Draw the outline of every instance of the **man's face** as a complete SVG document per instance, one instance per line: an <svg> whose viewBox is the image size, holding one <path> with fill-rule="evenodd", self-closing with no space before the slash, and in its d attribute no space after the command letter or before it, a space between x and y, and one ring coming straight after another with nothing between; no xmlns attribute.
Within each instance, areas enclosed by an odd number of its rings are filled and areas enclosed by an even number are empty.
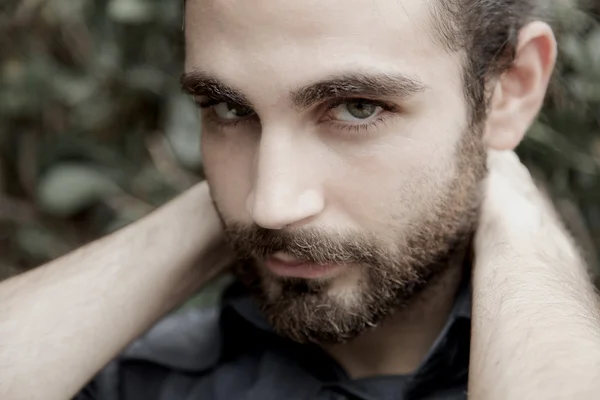
<svg viewBox="0 0 600 400"><path fill-rule="evenodd" d="M188 0L186 15L186 74L183 83L195 91L195 100L203 106L202 156L212 195L232 243L243 261L237 271L258 299L269 321L278 332L300 342L339 342L353 338L411 300L432 279L440 273L452 253L464 247L474 229L481 180L486 169L480 127L470 124L459 55L449 53L436 43L430 3L419 0L362 0L296 1Z"/></svg>

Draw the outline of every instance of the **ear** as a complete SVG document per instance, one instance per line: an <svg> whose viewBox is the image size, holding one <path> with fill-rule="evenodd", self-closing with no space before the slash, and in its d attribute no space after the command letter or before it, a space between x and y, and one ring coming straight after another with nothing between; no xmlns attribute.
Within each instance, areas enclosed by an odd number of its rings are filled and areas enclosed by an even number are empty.
<svg viewBox="0 0 600 400"><path fill-rule="evenodd" d="M513 150L519 144L537 116L543 104L549 82L556 62L557 50L556 39L550 26L537 20L525 26L520 32L516 55L513 65L495 80L485 128L484 141L489 148L497 150Z"/></svg>

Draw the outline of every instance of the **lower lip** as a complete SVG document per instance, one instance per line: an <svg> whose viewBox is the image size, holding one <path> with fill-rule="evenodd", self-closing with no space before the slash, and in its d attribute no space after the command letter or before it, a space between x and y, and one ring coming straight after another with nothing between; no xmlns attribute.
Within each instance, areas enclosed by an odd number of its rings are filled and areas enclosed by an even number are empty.
<svg viewBox="0 0 600 400"><path fill-rule="evenodd" d="M272 258L266 261L267 268L273 273L282 277L314 279L329 277L334 273L341 268L341 265L335 264L324 264L324 265L312 263L288 263Z"/></svg>

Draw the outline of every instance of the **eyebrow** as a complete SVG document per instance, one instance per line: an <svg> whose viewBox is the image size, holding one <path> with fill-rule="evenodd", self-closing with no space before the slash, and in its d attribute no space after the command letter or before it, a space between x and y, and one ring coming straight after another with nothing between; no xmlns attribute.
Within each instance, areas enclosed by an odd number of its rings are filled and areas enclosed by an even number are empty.
<svg viewBox="0 0 600 400"><path fill-rule="evenodd" d="M290 95L292 103L296 109L301 110L308 108L313 105L327 100L348 97L364 97L368 98L384 96L389 97L396 97L405 100L427 89L426 85L415 76L398 74L394 75L379 73L374 74L362 73L352 73L332 77L321 81L304 86L292 91ZM181 86L183 91L195 96L205 96L209 98L237 104L251 108L251 103L243 93L229 86L215 77L196 71L183 73L181 80Z"/></svg>
<svg viewBox="0 0 600 400"><path fill-rule="evenodd" d="M180 80L181 88L184 92L194 96L205 96L211 99L238 104L242 106L250 107L251 105L250 101L239 91L229 86L218 79L205 73L197 71L183 73Z"/></svg>
<svg viewBox="0 0 600 400"><path fill-rule="evenodd" d="M420 81L417 77L405 75L392 75L379 73L375 74L365 74L353 73L339 76L324 80L295 90L291 95L294 106L299 109L305 109L317 103L334 98L355 97L377 97L381 96L390 97L396 97L405 100L426 89L426 85Z"/></svg>

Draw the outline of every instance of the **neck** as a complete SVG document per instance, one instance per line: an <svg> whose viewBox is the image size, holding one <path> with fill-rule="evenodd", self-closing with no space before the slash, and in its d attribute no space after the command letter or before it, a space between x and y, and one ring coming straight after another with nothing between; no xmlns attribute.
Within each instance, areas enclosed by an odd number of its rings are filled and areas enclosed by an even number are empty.
<svg viewBox="0 0 600 400"><path fill-rule="evenodd" d="M462 278L464 253L459 258L453 260L446 270L419 295L410 306L396 313L373 329L349 342L343 344L329 345L324 348L346 371L353 379L384 375L398 375L412 373L417 369L424 359L442 330L451 312L460 282Z"/></svg>

